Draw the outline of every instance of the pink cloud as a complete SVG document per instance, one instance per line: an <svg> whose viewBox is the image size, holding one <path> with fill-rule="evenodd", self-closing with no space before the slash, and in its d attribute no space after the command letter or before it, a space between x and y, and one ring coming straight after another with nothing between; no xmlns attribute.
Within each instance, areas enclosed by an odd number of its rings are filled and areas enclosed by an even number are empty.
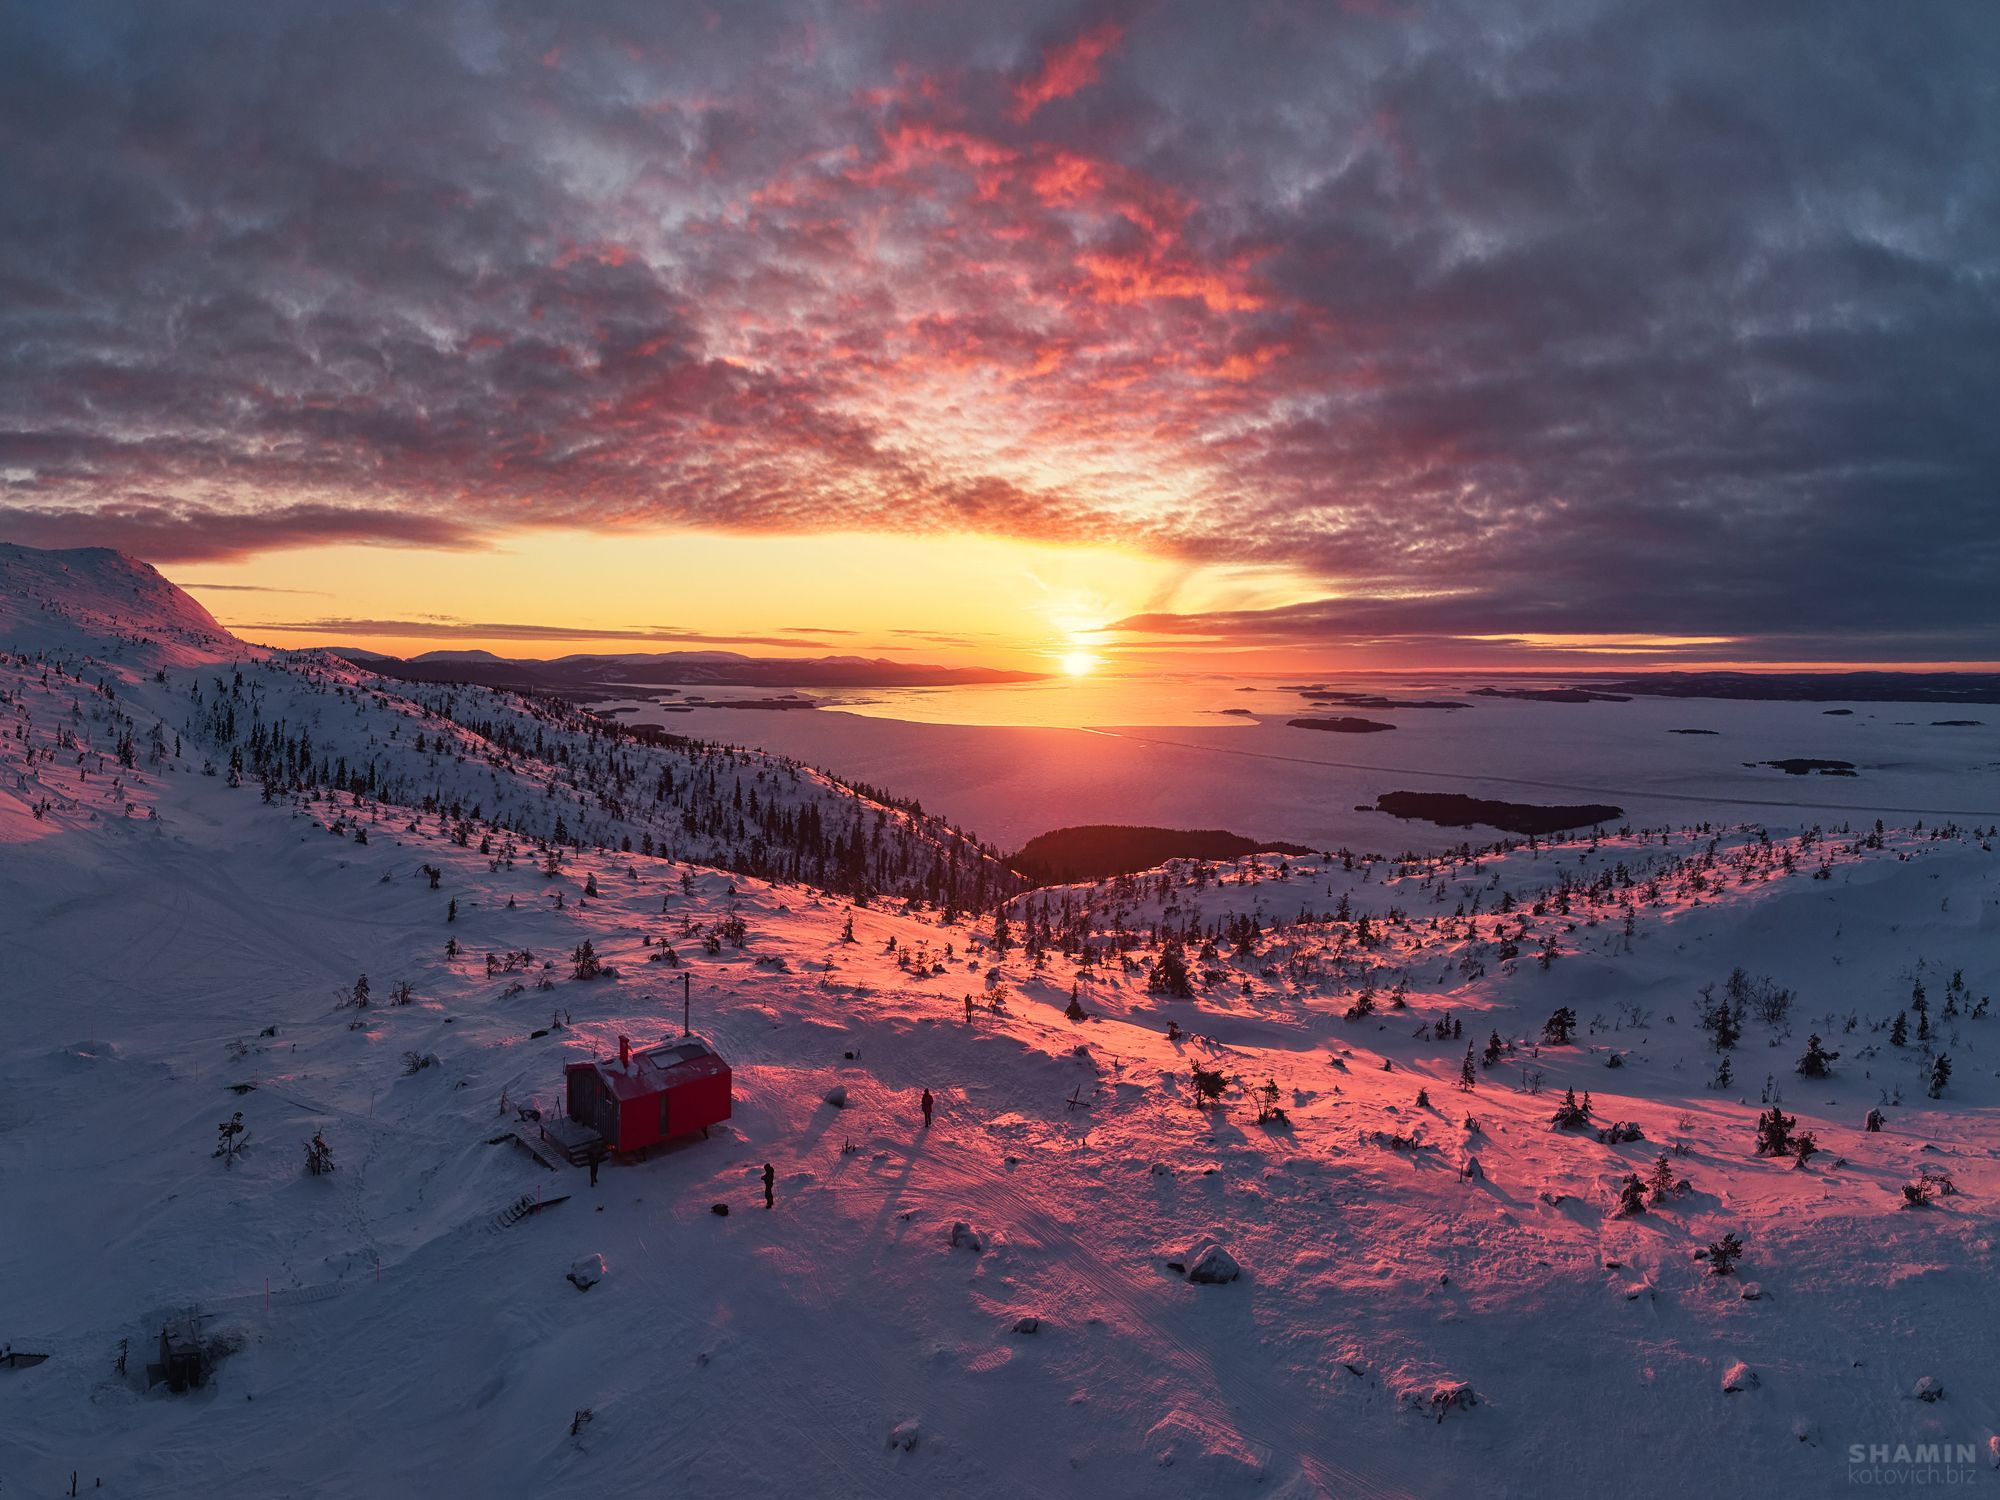
<svg viewBox="0 0 2000 1500"><path fill-rule="evenodd" d="M1068 41L1045 49L1036 73L1016 86L1008 118L1023 123L1048 103L1073 96L1099 80L1102 61L1119 47L1125 32L1117 22L1107 22Z"/></svg>

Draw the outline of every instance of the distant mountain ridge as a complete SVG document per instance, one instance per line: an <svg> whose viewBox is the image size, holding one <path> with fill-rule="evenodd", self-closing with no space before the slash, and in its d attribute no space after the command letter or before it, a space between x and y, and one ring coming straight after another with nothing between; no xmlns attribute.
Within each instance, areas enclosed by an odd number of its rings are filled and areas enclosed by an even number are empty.
<svg viewBox="0 0 2000 1500"><path fill-rule="evenodd" d="M687 685L774 688L926 687L1002 684L1041 680L1046 674L985 667L954 667L848 655L802 658L755 657L726 651L600 654L575 654L553 659L507 659L480 650L427 652L412 658L398 658L356 648L329 648L331 654L389 676L411 681L464 683L589 700L615 695L620 689Z"/></svg>
<svg viewBox="0 0 2000 1500"><path fill-rule="evenodd" d="M1841 672L1657 672L1615 681L1591 683L1586 691L1680 698L1705 698L1751 701L1924 703L2000 703L2000 673L1868 670Z"/></svg>

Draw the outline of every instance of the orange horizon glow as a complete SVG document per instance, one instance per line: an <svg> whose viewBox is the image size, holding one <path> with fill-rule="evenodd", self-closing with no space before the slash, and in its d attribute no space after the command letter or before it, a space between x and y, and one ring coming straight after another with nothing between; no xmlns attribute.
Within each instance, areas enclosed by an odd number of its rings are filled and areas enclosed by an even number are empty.
<svg viewBox="0 0 2000 1500"><path fill-rule="evenodd" d="M349 646L407 658L438 651L483 651L514 660L548 660L568 655L727 651L770 660L859 655L910 664L1001 669L1072 678L1209 670L1242 675L1508 674L1618 675L1654 671L1998 671L1994 662L1760 659L1755 639L1709 634L1528 632L1325 640L1211 630L1117 629L1115 621L1151 616L1248 615L1325 600L1328 585L1301 572L1223 563L1199 567L1132 548L1018 541L970 533L837 532L811 536L709 531L569 530L516 531L479 550L347 546L283 549L169 570L225 626L252 643L295 649Z"/></svg>
<svg viewBox="0 0 2000 1500"><path fill-rule="evenodd" d="M1754 641L1730 636L1622 633L1443 636L1421 642L1361 639L1332 642L1115 629L1107 622L1148 612L1270 609L1322 596L1314 580L1273 569L1195 568L1124 549L1016 542L971 535L907 536L855 533L800 538L691 532L612 534L537 532L482 551L344 547L282 550L168 570L228 628L252 643L294 649L351 646L407 658L438 651L484 651L512 660L549 660L568 655L730 651L766 660L858 656L949 667L984 667L1072 678L1211 671L1241 675L1377 676L1398 674L1615 676L1658 671L1780 673L2000 671L1996 661L1758 659Z"/></svg>

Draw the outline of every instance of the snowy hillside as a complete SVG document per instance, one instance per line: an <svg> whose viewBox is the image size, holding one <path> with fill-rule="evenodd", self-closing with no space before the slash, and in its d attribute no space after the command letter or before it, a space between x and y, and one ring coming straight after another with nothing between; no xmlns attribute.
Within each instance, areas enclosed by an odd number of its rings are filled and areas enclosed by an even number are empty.
<svg viewBox="0 0 2000 1500"><path fill-rule="evenodd" d="M87 654L127 676L166 666L178 667L263 656L225 631L203 607L145 563L104 547L51 551L0 543L0 646L22 653Z"/></svg>
<svg viewBox="0 0 2000 1500"><path fill-rule="evenodd" d="M86 648L166 624L60 594L0 642L0 1203L0 1343L47 1361L0 1371L0 1477L8 1494L203 1495L1343 1496L1829 1494L1855 1484L1849 1445L1971 1445L1983 1482L2000 1411L1990 1332L2000 1312L1992 1205L2000 1191L2000 868L1993 828L1673 825L1432 855L1258 858L1018 894L951 829L775 756L614 733L563 708L478 690L386 684L343 662L225 654L118 673ZM729 1125L600 1172L544 1167L511 1138L557 1110L563 1063L679 1034L684 976L696 1026L736 1068ZM146 1389L162 1328L190 1314L222 1355L205 1390ZM603 1278L582 1291L565 1274L595 1256ZM303 1171L316 1133L335 1170ZM213 1155L238 1111L243 1149Z"/></svg>
<svg viewBox="0 0 2000 1500"><path fill-rule="evenodd" d="M190 599L147 567L112 552L44 553L8 547L0 555L20 589L0 619L0 642L23 689L11 698L25 762L8 797L17 809L71 810L136 784L139 759L156 771L193 769L256 785L263 800L337 798L350 808L395 806L448 825L451 836L501 863L597 847L694 860L748 874L805 880L864 900L881 893L918 897L949 909L981 908L1022 883L973 838L884 793L842 783L795 760L597 719L563 703L475 687L394 682L325 653L266 653L225 633ZM87 705L41 683L50 674L92 687ZM38 720L33 689L47 697ZM100 793L83 789L93 770Z"/></svg>

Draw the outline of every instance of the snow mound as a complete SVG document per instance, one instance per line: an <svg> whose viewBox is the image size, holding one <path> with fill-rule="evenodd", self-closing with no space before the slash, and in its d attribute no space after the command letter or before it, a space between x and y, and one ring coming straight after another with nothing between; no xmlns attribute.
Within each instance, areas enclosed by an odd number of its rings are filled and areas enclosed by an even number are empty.
<svg viewBox="0 0 2000 1500"><path fill-rule="evenodd" d="M121 1056L120 1050L116 1044L108 1040L99 1039L72 1043L59 1048L51 1056L63 1064L89 1064L98 1062L119 1060Z"/></svg>
<svg viewBox="0 0 2000 1500"><path fill-rule="evenodd" d="M603 1279L607 1272L607 1265L602 1255L594 1253L575 1260L567 1274L567 1279L580 1290L587 1291Z"/></svg>
<svg viewBox="0 0 2000 1500"><path fill-rule="evenodd" d="M1721 1387L1724 1392L1733 1394L1758 1388L1761 1383L1759 1375L1743 1361L1733 1361L1728 1365L1723 1374Z"/></svg>
<svg viewBox="0 0 2000 1500"><path fill-rule="evenodd" d="M1215 1486L1223 1482L1256 1483L1263 1475L1267 1456L1247 1444L1240 1434L1211 1418L1175 1407L1146 1433L1145 1450L1159 1467L1192 1466L1202 1478L1202 1491L1213 1494Z"/></svg>

